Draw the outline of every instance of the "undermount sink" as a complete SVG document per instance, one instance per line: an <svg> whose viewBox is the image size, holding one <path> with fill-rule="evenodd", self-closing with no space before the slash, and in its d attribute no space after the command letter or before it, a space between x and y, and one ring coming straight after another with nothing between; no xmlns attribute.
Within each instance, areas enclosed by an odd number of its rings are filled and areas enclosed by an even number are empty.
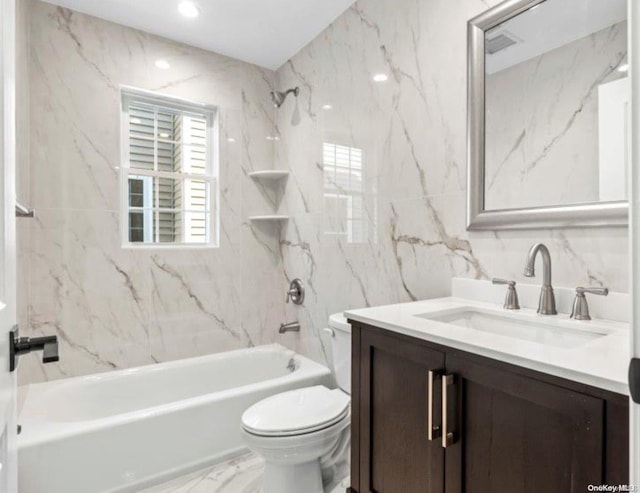
<svg viewBox="0 0 640 493"><path fill-rule="evenodd" d="M463 307L455 309L416 315L417 317L493 334L557 347L566 348L576 347L609 334L608 329L586 322L584 328L566 326L576 324L574 322L547 320L538 320L534 317L512 313L506 314L470 307Z"/></svg>

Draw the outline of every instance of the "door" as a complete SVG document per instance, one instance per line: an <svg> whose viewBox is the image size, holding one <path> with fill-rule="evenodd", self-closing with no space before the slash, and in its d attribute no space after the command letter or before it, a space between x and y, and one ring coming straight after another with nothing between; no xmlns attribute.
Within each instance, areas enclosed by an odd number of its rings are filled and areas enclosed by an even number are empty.
<svg viewBox="0 0 640 493"><path fill-rule="evenodd" d="M16 321L16 279L15 198L15 79L15 0L0 0L0 59L1 75L0 82L2 97L0 105L0 255L0 492L17 492L16 415L16 387L15 372L9 372L9 334Z"/></svg>
<svg viewBox="0 0 640 493"><path fill-rule="evenodd" d="M640 135L638 131L640 127L640 48L640 2L629 1L629 35L628 42L630 58L631 102L631 140L630 151L631 155L629 176L631 177L630 208L630 221L629 228L631 240L631 280L632 310L631 357L640 358ZM640 398L636 398L636 402L632 404L630 416L631 420L630 455L630 484L640 485Z"/></svg>
<svg viewBox="0 0 640 493"><path fill-rule="evenodd" d="M499 368L489 363L483 363L447 353L447 375L451 375L450 396L447 404L454 407L448 429L454 435L454 443L446 447L445 484L447 493L481 493L509 491L521 493L584 493L589 485L601 485L604 479L604 433L605 401Z"/></svg>
<svg viewBox="0 0 640 493"><path fill-rule="evenodd" d="M444 453L439 436L440 422L439 390L440 386L437 372L444 368L444 353L409 342L397 335L390 336L377 329L367 327L361 330L359 352L359 398L359 430L359 485L353 488L359 493L443 493ZM429 434L430 423L434 431Z"/></svg>

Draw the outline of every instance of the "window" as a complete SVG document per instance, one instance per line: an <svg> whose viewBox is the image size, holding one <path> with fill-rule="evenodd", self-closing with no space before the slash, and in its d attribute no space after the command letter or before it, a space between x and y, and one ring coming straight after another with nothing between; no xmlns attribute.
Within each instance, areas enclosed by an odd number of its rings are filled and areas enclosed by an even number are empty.
<svg viewBox="0 0 640 493"><path fill-rule="evenodd" d="M369 240L370 230L373 235L376 228L371 225L366 213L365 194L363 178L364 165L362 149L332 143L323 142L324 189L326 220L325 235L341 238L350 243L361 243ZM370 207L376 208L375 201Z"/></svg>
<svg viewBox="0 0 640 493"><path fill-rule="evenodd" d="M183 244L216 246L217 242L217 136L215 132L215 111L207 107L140 91L125 90L122 97L123 109L123 156L121 186L121 198L123 243L130 246L155 244L160 245Z"/></svg>

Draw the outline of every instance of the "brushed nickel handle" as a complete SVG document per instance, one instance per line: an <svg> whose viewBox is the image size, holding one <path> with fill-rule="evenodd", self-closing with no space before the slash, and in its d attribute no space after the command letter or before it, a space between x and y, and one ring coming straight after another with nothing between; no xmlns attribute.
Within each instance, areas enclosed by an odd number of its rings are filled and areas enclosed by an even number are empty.
<svg viewBox="0 0 640 493"><path fill-rule="evenodd" d="M499 278L493 278L492 280L492 284L500 285L504 285L515 286L516 284L516 282L512 280L508 280Z"/></svg>
<svg viewBox="0 0 640 493"><path fill-rule="evenodd" d="M609 289L605 287L576 287L576 292L579 294L589 293L603 296L607 296L609 293Z"/></svg>
<svg viewBox="0 0 640 493"><path fill-rule="evenodd" d="M15 207L15 211L16 217L23 218L34 218L35 214L33 210L26 207L17 202L16 201Z"/></svg>
<svg viewBox="0 0 640 493"><path fill-rule="evenodd" d="M427 432L428 440L431 441L441 436L441 427L434 424L434 400L435 402L434 393L434 382L436 378L440 378L441 372L434 370L428 370L427 393L428 399L427 408Z"/></svg>
<svg viewBox="0 0 640 493"><path fill-rule="evenodd" d="M503 306L507 310L519 310L520 308L518 297L516 289L516 282L512 280L508 280L497 278L493 278L492 283L496 285L508 285L507 292Z"/></svg>
<svg viewBox="0 0 640 493"><path fill-rule="evenodd" d="M295 305L300 305L304 302L305 296L305 290L303 282L299 279L295 278L297 279L292 280L290 284L289 289L286 294L286 303L289 303L290 299Z"/></svg>
<svg viewBox="0 0 640 493"><path fill-rule="evenodd" d="M449 430L450 421L449 416L449 408L448 404L449 396L449 389L455 384L455 378L453 374L447 374L442 377L442 447L446 448L455 442L455 436L454 432Z"/></svg>
<svg viewBox="0 0 640 493"><path fill-rule="evenodd" d="M586 321L591 320L589 309L585 293L588 293L602 296L606 296L610 293L607 287L576 287L576 295L573 304L570 318L578 320L584 320Z"/></svg>

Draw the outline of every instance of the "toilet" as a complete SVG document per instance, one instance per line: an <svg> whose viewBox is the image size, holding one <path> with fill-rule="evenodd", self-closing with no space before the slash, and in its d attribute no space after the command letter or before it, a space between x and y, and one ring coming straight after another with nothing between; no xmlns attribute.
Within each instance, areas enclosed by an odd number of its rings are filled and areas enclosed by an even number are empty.
<svg viewBox="0 0 640 493"><path fill-rule="evenodd" d="M335 465L347 458L349 452L350 438L351 343L351 328L342 314L333 314L329 320L329 328L324 330L330 333L335 373L339 389L329 389L323 386L308 387L285 392L266 398L246 410L242 417L242 435L247 448L265 458L265 468L262 493L325 493L325 488L334 478Z"/></svg>

